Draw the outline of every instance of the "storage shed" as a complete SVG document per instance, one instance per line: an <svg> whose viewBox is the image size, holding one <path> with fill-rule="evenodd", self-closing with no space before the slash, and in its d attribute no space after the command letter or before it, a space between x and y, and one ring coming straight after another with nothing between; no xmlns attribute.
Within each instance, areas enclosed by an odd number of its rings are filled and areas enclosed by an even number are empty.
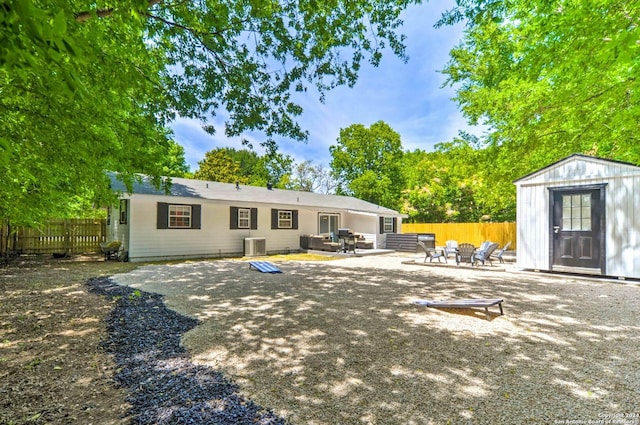
<svg viewBox="0 0 640 425"><path fill-rule="evenodd" d="M623 278L640 278L640 167L627 163L578 154L574 154L515 181L517 192L517 237L518 243L517 264L519 268L526 269L608 276Z"/></svg>

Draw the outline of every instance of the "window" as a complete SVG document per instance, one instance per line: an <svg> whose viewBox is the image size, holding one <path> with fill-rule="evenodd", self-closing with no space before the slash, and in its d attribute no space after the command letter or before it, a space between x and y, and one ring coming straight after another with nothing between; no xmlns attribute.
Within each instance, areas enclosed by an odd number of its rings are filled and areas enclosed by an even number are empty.
<svg viewBox="0 0 640 425"><path fill-rule="evenodd" d="M128 204L128 200L124 199L120 199L119 214L120 212L119 219L119 223L122 224L127 224L127 216Z"/></svg>
<svg viewBox="0 0 640 425"><path fill-rule="evenodd" d="M239 208L238 211L238 228L245 229L246 229L250 228L250 224L251 210L246 208Z"/></svg>
<svg viewBox="0 0 640 425"><path fill-rule="evenodd" d="M185 205L169 205L169 228L191 228L191 206Z"/></svg>
<svg viewBox="0 0 640 425"><path fill-rule="evenodd" d="M247 229L256 230L258 227L258 208L243 208L231 206L230 209L230 229Z"/></svg>
<svg viewBox="0 0 640 425"><path fill-rule="evenodd" d="M195 204L191 205L185 204L171 204L160 202L157 203L157 229L201 229L201 205Z"/></svg>
<svg viewBox="0 0 640 425"><path fill-rule="evenodd" d="M271 229L298 229L298 210L287 210L271 209Z"/></svg>
<svg viewBox="0 0 640 425"><path fill-rule="evenodd" d="M579 231L591 231L591 194L576 194L574 195L562 195L562 230Z"/></svg>
<svg viewBox="0 0 640 425"><path fill-rule="evenodd" d="M278 213L278 228L292 228L292 213L291 211L279 210Z"/></svg>
<svg viewBox="0 0 640 425"><path fill-rule="evenodd" d="M395 232L395 221L393 217L384 217L383 228L383 233L391 233Z"/></svg>

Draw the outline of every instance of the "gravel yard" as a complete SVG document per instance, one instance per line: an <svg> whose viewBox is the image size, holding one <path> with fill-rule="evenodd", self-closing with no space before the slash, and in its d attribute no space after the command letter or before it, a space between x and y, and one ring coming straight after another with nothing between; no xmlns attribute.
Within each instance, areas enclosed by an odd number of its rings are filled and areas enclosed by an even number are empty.
<svg viewBox="0 0 640 425"><path fill-rule="evenodd" d="M325 261L282 261L268 258L282 269L283 274L265 274L250 270L247 261L207 261L145 266L113 278L120 284L163 295L166 306L199 322L181 341L196 364L213 368L238 385L240 394L295 424L406 424L587 423L591 421L631 424L640 424L640 313L638 309L640 287L634 283L516 272L511 265L504 271L473 270L465 268L402 264L412 256L388 255ZM419 299L476 298L504 298L504 317L493 307L490 321L482 309L431 309L412 303Z"/></svg>

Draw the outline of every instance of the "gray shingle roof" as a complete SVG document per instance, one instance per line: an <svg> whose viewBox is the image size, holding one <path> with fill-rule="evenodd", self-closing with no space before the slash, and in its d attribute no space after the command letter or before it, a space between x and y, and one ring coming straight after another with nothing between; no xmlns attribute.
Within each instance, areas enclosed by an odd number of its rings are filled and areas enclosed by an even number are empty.
<svg viewBox="0 0 640 425"><path fill-rule="evenodd" d="M148 177L142 176L142 180L133 184L133 194L148 195L173 196L223 201L274 204L320 208L327 208L344 210L388 216L404 217L405 215L393 210L362 200L347 196L331 195L308 192L278 189L270 189L264 187L241 185L237 189L235 184L179 178L171 178L172 183L168 195L162 188L156 189ZM115 174L110 173L112 190L122 193L128 193L125 185L119 180Z"/></svg>

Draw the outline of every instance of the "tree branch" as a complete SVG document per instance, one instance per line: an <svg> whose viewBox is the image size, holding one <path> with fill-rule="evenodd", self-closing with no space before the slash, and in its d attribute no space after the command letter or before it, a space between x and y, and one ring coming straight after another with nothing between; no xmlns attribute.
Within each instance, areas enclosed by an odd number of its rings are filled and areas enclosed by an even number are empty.
<svg viewBox="0 0 640 425"><path fill-rule="evenodd" d="M101 8L94 11L85 11L79 12L75 14L75 20L79 22L84 22L94 17L102 18L109 17L113 16L114 8ZM150 8L157 4L158 4L163 0L148 0L147 8Z"/></svg>

